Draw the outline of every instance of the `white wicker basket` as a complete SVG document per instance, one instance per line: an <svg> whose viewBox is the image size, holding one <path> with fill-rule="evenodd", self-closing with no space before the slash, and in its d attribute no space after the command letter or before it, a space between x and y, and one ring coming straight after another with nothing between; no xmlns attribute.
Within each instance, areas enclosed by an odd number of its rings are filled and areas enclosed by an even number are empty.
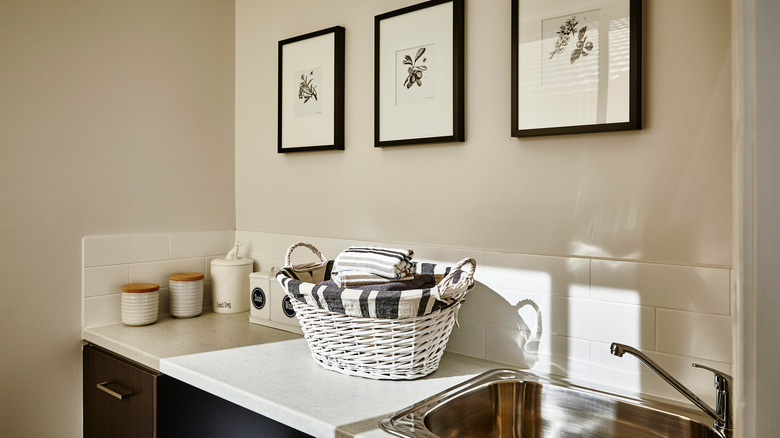
<svg viewBox="0 0 780 438"><path fill-rule="evenodd" d="M396 380L420 378L434 372L438 367L465 294L473 287L473 275L477 264L473 258L461 260L431 291L437 300L452 303L445 308L423 316L400 319L386 319L351 316L322 309L298 300L284 287L285 291L290 297L313 358L324 368L345 374L375 379L387 379ZM323 266L327 261L320 251L306 242L298 242L288 249L285 259L285 267L293 267L290 258L293 250L300 245L309 248L321 259ZM457 272L458 282L453 281ZM311 264L304 267L311 267L317 264Z"/></svg>

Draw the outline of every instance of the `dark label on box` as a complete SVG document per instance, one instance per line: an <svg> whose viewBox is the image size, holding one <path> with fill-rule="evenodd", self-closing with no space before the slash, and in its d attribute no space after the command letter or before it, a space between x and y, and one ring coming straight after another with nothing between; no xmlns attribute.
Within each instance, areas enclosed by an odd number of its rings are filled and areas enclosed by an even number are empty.
<svg viewBox="0 0 780 438"><path fill-rule="evenodd" d="M285 296L282 302L282 309L285 315L291 318L294 317L296 313L292 304L289 296Z"/></svg>
<svg viewBox="0 0 780 438"><path fill-rule="evenodd" d="M253 306L257 309L262 309L265 305L266 301L266 297L264 292L260 287L255 287L252 291L251 299Z"/></svg>

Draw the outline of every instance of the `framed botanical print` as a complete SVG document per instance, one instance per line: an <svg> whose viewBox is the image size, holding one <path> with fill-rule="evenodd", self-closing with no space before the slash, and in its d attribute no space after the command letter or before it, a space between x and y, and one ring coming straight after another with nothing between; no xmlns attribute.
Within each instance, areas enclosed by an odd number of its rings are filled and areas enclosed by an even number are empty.
<svg viewBox="0 0 780 438"><path fill-rule="evenodd" d="M375 147L428 143L464 141L464 0L434 0L375 16Z"/></svg>
<svg viewBox="0 0 780 438"><path fill-rule="evenodd" d="M341 25L281 41L278 50L278 153L322 150L344 150L344 98L345 54L345 30Z"/></svg>
<svg viewBox="0 0 780 438"><path fill-rule="evenodd" d="M512 96L512 136L518 137L630 130L641 129L641 0L512 0L511 90Z"/></svg>

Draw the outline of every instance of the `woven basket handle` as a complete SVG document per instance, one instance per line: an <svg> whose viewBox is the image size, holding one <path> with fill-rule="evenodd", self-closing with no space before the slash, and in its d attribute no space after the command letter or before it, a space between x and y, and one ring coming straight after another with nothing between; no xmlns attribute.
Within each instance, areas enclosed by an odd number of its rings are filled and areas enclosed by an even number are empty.
<svg viewBox="0 0 780 438"><path fill-rule="evenodd" d="M457 299L466 291L472 288L474 283L473 277L476 267L476 262L474 258L467 258L462 260L454 267L450 270L449 274L442 279L432 291L436 299L440 301L449 301L453 299ZM464 272L460 277L458 282L454 284L454 276L459 271Z"/></svg>
<svg viewBox="0 0 780 438"><path fill-rule="evenodd" d="M292 253L295 248L303 246L309 249L323 262L327 262L327 259L316 247L309 243L304 241L299 241L289 247L287 251L285 256L284 267L292 267L291 259Z"/></svg>

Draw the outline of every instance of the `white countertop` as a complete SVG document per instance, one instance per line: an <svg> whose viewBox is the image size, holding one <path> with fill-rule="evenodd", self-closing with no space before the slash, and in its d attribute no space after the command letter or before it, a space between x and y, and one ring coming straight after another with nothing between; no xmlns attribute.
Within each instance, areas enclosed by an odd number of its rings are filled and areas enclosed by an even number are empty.
<svg viewBox="0 0 780 438"><path fill-rule="evenodd" d="M156 323L144 326L132 327L120 323L109 325L82 329L82 339L107 349L155 370L160 370L160 359L165 358L252 345L283 341L302 338L299 335L255 324L249 323L249 312L233 313L216 313L205 307L203 313L197 317L180 319L165 315L160 316Z"/></svg>
<svg viewBox="0 0 780 438"><path fill-rule="evenodd" d="M499 367L499 364L446 352L438 370L425 378L409 381L376 380L344 375L321 367L312 359L305 339L288 341L166 359L161 360L161 372L316 437L387 437L392 436L378 429L379 420L403 408L466 380L488 369Z"/></svg>
<svg viewBox="0 0 780 438"><path fill-rule="evenodd" d="M84 340L93 343L241 406L316 437L337 437L386 438L392 436L379 429L378 422L390 414L466 380L486 370L503 366L497 363L446 352L438 370L425 378L409 381L376 380L344 375L321 367L312 359L306 341L298 335L249 323L248 312L236 314L218 314L204 310L204 315L189 319L162 317L157 323L142 327L130 327L118 324L82 330Z"/></svg>

